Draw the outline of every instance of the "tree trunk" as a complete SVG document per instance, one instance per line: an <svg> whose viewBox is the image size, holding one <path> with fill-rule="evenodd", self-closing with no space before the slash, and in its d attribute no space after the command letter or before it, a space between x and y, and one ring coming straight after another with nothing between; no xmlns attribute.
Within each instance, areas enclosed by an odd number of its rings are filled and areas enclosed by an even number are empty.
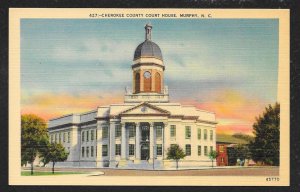
<svg viewBox="0 0 300 192"><path fill-rule="evenodd" d="M212 169L213 167L213 159L212 161Z"/></svg>
<svg viewBox="0 0 300 192"><path fill-rule="evenodd" d="M52 174L54 174L54 170L55 162L53 162L52 170Z"/></svg>
<svg viewBox="0 0 300 192"><path fill-rule="evenodd" d="M176 160L176 170L178 170L178 160Z"/></svg>
<svg viewBox="0 0 300 192"><path fill-rule="evenodd" d="M31 163L31 175L33 175L33 160Z"/></svg>

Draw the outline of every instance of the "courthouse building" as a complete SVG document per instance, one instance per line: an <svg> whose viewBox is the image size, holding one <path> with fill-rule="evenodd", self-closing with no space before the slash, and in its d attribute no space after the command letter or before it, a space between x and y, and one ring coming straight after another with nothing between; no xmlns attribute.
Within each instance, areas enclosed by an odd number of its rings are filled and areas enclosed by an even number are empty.
<svg viewBox="0 0 300 192"><path fill-rule="evenodd" d="M124 103L101 106L89 112L78 114L71 114L55 118L49 121L49 133L51 142L61 142L70 153L67 161L56 164L59 166L92 167L145 168L152 168L154 162L154 167L162 169L175 167L175 163L171 160L167 160L167 150L173 144L177 144L186 152L186 157L180 161L180 167L192 167L211 166L211 162L208 157L209 150L216 150L216 121L214 113L198 109L193 106L182 105L179 103L170 103L169 98L168 88L165 84L164 79L164 72L167 67L164 63L161 50L158 45L151 40L151 34L152 26L148 24L145 27L145 41L138 45L134 53L133 62L131 66L133 83L131 91L126 87L124 98Z"/></svg>

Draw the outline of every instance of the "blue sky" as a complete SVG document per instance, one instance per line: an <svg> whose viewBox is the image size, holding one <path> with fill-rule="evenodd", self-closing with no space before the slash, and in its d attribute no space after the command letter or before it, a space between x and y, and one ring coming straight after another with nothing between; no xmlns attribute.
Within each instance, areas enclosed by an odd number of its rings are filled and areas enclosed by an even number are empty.
<svg viewBox="0 0 300 192"><path fill-rule="evenodd" d="M138 44L144 41L144 25L149 22L153 25L152 38L161 48L166 68L165 73L165 82L169 87L172 102L173 101L214 102L219 99L211 96L222 92L230 90L250 99L258 100L264 104L274 103L277 98L278 50L278 20L273 19L143 19L21 19L21 80L22 102L24 107L35 102L30 99L43 94L51 94L58 95L62 93L75 96L82 94L96 94L100 99L110 94L115 95L123 95L125 85L131 87L132 74L131 67L134 51Z"/></svg>

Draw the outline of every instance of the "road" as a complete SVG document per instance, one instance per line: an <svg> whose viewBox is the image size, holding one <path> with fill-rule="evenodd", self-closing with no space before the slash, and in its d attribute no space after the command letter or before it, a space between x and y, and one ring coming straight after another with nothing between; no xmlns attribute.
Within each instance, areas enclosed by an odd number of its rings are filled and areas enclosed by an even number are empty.
<svg viewBox="0 0 300 192"><path fill-rule="evenodd" d="M161 171L153 170L130 170L114 169L92 168L57 168L54 170L61 171L66 171L85 172L89 173L90 172L104 172L104 174L98 176L279 176L279 167L242 167L240 168L220 168L196 170L159 170ZM40 168L36 167L35 170L44 171L50 171L50 168Z"/></svg>

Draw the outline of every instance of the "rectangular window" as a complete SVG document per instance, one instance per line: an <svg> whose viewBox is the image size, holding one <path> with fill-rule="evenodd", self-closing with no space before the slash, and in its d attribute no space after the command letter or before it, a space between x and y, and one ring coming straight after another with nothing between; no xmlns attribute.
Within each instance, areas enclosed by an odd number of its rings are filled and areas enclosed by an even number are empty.
<svg viewBox="0 0 300 192"><path fill-rule="evenodd" d="M70 132L68 132L68 137L67 142L70 143Z"/></svg>
<svg viewBox="0 0 300 192"><path fill-rule="evenodd" d="M201 138L201 129L199 127L197 131L198 140L202 139Z"/></svg>
<svg viewBox="0 0 300 192"><path fill-rule="evenodd" d="M190 126L186 126L185 129L185 138L188 139L191 137L191 127Z"/></svg>
<svg viewBox="0 0 300 192"><path fill-rule="evenodd" d="M121 137L121 126L120 125L116 125L115 128L115 136L116 138Z"/></svg>
<svg viewBox="0 0 300 192"><path fill-rule="evenodd" d="M81 151L82 153L82 157L84 157L85 151L83 146Z"/></svg>
<svg viewBox="0 0 300 192"><path fill-rule="evenodd" d="M135 145L133 144L129 144L129 155L132 156L134 155Z"/></svg>
<svg viewBox="0 0 300 192"><path fill-rule="evenodd" d="M157 150L156 154L159 156L163 155L162 154L162 144L157 144L156 146L158 147L156 148Z"/></svg>
<svg viewBox="0 0 300 192"><path fill-rule="evenodd" d="M61 133L59 133L59 143L61 143Z"/></svg>
<svg viewBox="0 0 300 192"><path fill-rule="evenodd" d="M89 139L89 130L87 130L86 133L86 140L88 143Z"/></svg>
<svg viewBox="0 0 300 192"><path fill-rule="evenodd" d="M103 139L108 138L108 127L103 127L102 132L102 137Z"/></svg>
<svg viewBox="0 0 300 192"><path fill-rule="evenodd" d="M171 125L170 128L170 137L172 138L176 137L176 125Z"/></svg>
<svg viewBox="0 0 300 192"><path fill-rule="evenodd" d="M91 146L91 157L94 157L94 146Z"/></svg>
<svg viewBox="0 0 300 192"><path fill-rule="evenodd" d="M51 133L50 138L50 142L53 143L53 135Z"/></svg>
<svg viewBox="0 0 300 192"><path fill-rule="evenodd" d="M136 135L135 131L135 127L131 125L130 127L129 125L129 137L131 138L135 137L135 133Z"/></svg>
<svg viewBox="0 0 300 192"><path fill-rule="evenodd" d="M162 136L162 127L160 126L156 126L156 138L161 138Z"/></svg>
<svg viewBox="0 0 300 192"><path fill-rule="evenodd" d="M82 131L82 142L86 141L85 140L85 133L86 132Z"/></svg>
<svg viewBox="0 0 300 192"><path fill-rule="evenodd" d="M210 152L214 151L213 150L213 146L210 146Z"/></svg>
<svg viewBox="0 0 300 192"><path fill-rule="evenodd" d="M86 147L86 156L88 159L89 155L89 147Z"/></svg>
<svg viewBox="0 0 300 192"><path fill-rule="evenodd" d="M102 156L108 156L108 145L102 145Z"/></svg>
<svg viewBox="0 0 300 192"><path fill-rule="evenodd" d="M189 144L188 143L185 147L186 156L191 156L191 145Z"/></svg>
<svg viewBox="0 0 300 192"><path fill-rule="evenodd" d="M219 147L219 152L222 153L224 152L224 147L225 146L221 145Z"/></svg>
<svg viewBox="0 0 300 192"><path fill-rule="evenodd" d="M207 140L207 131L208 130L204 129L204 140Z"/></svg>
<svg viewBox="0 0 300 192"><path fill-rule="evenodd" d="M95 140L94 139L94 130L91 130L91 141Z"/></svg>
<svg viewBox="0 0 300 192"><path fill-rule="evenodd" d="M213 138L213 132L214 131L210 130L210 139L212 142Z"/></svg>
<svg viewBox="0 0 300 192"><path fill-rule="evenodd" d="M202 146L198 145L198 156L201 156L201 147Z"/></svg>
<svg viewBox="0 0 300 192"><path fill-rule="evenodd" d="M208 155L207 146L204 146L204 155L207 156Z"/></svg>
<svg viewBox="0 0 300 192"><path fill-rule="evenodd" d="M96 141L98 138L98 133L97 135L98 132L96 128Z"/></svg>
<svg viewBox="0 0 300 192"><path fill-rule="evenodd" d="M116 144L115 147L115 155L121 155L121 144Z"/></svg>
<svg viewBox="0 0 300 192"><path fill-rule="evenodd" d="M96 155L95 155L97 158L97 152L98 154L97 147L96 145L96 151L95 149Z"/></svg>

